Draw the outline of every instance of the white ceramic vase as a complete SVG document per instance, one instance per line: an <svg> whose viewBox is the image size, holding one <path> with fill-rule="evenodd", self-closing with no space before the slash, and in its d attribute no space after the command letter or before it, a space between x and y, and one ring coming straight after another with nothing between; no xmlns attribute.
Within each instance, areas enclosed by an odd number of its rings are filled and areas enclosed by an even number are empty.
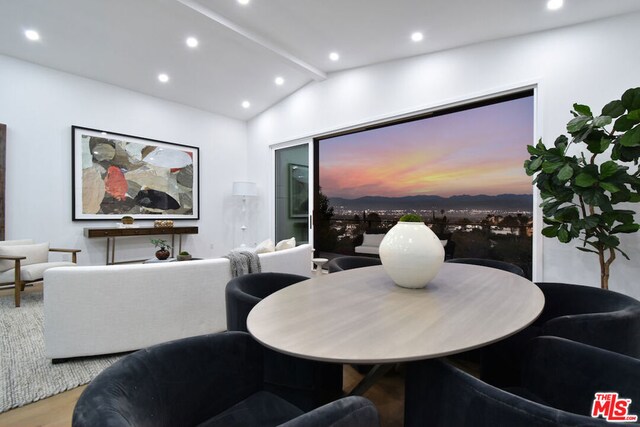
<svg viewBox="0 0 640 427"><path fill-rule="evenodd" d="M380 258L385 271L398 286L409 288L424 288L437 274L443 264L445 255L443 246L439 239L433 231L422 222L404 222L400 221L386 234L381 243L379 249Z"/></svg>

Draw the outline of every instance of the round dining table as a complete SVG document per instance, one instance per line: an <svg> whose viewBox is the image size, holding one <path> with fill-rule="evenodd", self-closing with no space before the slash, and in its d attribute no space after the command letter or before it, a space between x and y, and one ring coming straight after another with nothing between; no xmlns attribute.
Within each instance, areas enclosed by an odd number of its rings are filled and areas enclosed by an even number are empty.
<svg viewBox="0 0 640 427"><path fill-rule="evenodd" d="M382 266L360 268L318 276L292 285L265 298L252 309L247 320L248 331L262 344L281 353L314 360L339 363L372 364L384 364L433 358L454 354L481 347L500 340L522 330L538 317L544 307L544 296L536 285L523 277L497 269L473 265L444 263L437 276L422 289L407 289L395 285Z"/></svg>

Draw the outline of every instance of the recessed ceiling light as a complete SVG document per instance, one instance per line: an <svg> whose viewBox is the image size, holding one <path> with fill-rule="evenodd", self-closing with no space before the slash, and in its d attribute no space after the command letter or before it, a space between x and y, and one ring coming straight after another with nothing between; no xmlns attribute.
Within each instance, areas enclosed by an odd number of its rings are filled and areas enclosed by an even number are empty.
<svg viewBox="0 0 640 427"><path fill-rule="evenodd" d="M415 42L417 42L422 41L424 36L423 35L421 32L415 32L411 34L411 40Z"/></svg>
<svg viewBox="0 0 640 427"><path fill-rule="evenodd" d="M252 104L248 101L246 100L244 101L243 101L241 105L242 105L243 108L248 109L251 105Z"/></svg>
<svg viewBox="0 0 640 427"><path fill-rule="evenodd" d="M276 85L280 86L284 84L284 80L285 81L283 77L277 76L274 81Z"/></svg>
<svg viewBox="0 0 640 427"><path fill-rule="evenodd" d="M249 4L250 0L237 0L239 4L244 5L245 5Z"/></svg>
<svg viewBox="0 0 640 427"><path fill-rule="evenodd" d="M38 32L34 30L26 30L24 33L25 35L29 40L36 41L40 40L40 36Z"/></svg>
<svg viewBox="0 0 640 427"><path fill-rule="evenodd" d="M169 76L166 74L162 73L158 75L158 80L163 83L165 83L169 81Z"/></svg>
<svg viewBox="0 0 640 427"><path fill-rule="evenodd" d="M329 55L330 60L334 61L338 61L340 59L340 55L336 52L331 52Z"/></svg>
<svg viewBox="0 0 640 427"><path fill-rule="evenodd" d="M560 9L563 5L563 0L548 0L547 4L547 8L550 10L556 10Z"/></svg>
<svg viewBox="0 0 640 427"><path fill-rule="evenodd" d="M199 43L197 39L194 37L188 37L186 40L186 42L187 46L193 48L197 47Z"/></svg>

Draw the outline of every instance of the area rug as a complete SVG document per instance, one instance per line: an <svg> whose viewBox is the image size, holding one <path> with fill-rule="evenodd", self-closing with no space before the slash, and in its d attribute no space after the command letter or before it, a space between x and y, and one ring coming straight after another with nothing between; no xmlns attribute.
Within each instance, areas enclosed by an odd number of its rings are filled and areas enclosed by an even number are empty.
<svg viewBox="0 0 640 427"><path fill-rule="evenodd" d="M15 309L13 297L0 297L0 413L51 396L87 383L103 370L123 356L112 356L77 359L53 365L50 359L45 358L43 330L43 302L42 293L23 293L21 307Z"/></svg>

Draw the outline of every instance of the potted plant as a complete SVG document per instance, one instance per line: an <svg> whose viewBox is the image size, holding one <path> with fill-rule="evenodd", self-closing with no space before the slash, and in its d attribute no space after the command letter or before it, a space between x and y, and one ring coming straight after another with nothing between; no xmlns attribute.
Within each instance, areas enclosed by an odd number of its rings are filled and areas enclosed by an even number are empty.
<svg viewBox="0 0 640 427"><path fill-rule="evenodd" d="M171 248L171 244L170 246L167 241L163 239L150 239L151 243L156 247L161 249L157 250L155 254L157 259L161 260L165 260L169 258L170 254L169 250L166 248Z"/></svg>
<svg viewBox="0 0 640 427"><path fill-rule="evenodd" d="M182 251L178 254L177 259L179 261L191 260L192 259L192 255L188 252L186 251Z"/></svg>
<svg viewBox="0 0 640 427"><path fill-rule="evenodd" d="M409 288L423 288L436 276L444 260L444 249L438 237L423 221L422 217L416 214L408 214L401 217L398 223L387 232L380 245L379 252L381 261L386 272L398 286Z"/></svg>
<svg viewBox="0 0 640 427"><path fill-rule="evenodd" d="M564 244L578 238L582 243L578 250L596 254L599 260L601 287L608 290L610 267L618 253L628 259L627 255L620 247L619 233L635 233L640 227L635 221L633 210L618 208L619 204L636 203L640 201L640 172L637 167L640 154L640 88L633 88L624 92L621 99L612 101L605 105L599 115L594 115L590 107L574 103L571 113L574 117L568 122L566 129L570 136L561 135L556 139L553 147L546 147L540 140L536 146L527 146L530 157L523 165L528 175L536 175L533 182L540 191L545 226L541 231L545 237L556 238Z"/></svg>

